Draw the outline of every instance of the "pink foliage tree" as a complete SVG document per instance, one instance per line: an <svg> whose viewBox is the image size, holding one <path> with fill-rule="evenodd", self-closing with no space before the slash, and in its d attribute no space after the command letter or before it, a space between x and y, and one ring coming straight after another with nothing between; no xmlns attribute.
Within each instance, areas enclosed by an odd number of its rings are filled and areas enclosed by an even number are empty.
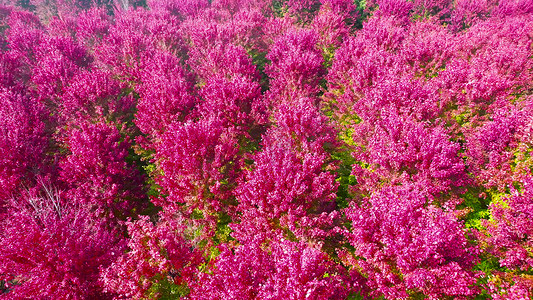
<svg viewBox="0 0 533 300"><path fill-rule="evenodd" d="M105 298L112 296L104 292L103 287L98 281L101 268L107 267L119 256L125 245L116 232L107 227L104 220L93 218L89 210L83 205L68 203L61 193L45 187L42 196L27 194L11 199L6 214L2 216L0 239L0 277L7 282L8 293L3 296L9 299L18 299L30 297L36 299L60 298L83 299Z"/></svg>
<svg viewBox="0 0 533 300"><path fill-rule="evenodd" d="M367 282L373 296L383 295L387 298L399 298L417 294L423 294L435 299L446 296L469 297L476 294L476 275L470 270L476 262L475 254L477 250L469 244L463 232L461 223L457 221L454 215L430 204L430 200L413 185L407 185L387 188L358 204L353 204L345 211L347 218L351 223L351 230L345 234L355 250L353 256L346 259L369 278Z"/></svg>
<svg viewBox="0 0 533 300"><path fill-rule="evenodd" d="M60 178L68 187L67 195L71 198L94 210L97 214L112 218L124 219L132 214L135 209L142 209L144 196L143 191L143 178L134 165L130 165L126 161L130 144L128 138L122 136L117 128L111 124L99 123L93 124L85 122L69 128L65 142L69 152L60 163Z"/></svg>
<svg viewBox="0 0 533 300"><path fill-rule="evenodd" d="M323 59L320 51L317 46L318 39L318 35L315 31L307 30L292 30L276 39L269 51L267 57L272 63L266 67L266 72L272 79L270 83L270 90L273 100L274 105L282 100L276 98L295 100L300 97L312 97L317 96L320 89L320 84L324 74L323 65Z"/></svg>
<svg viewBox="0 0 533 300"><path fill-rule="evenodd" d="M117 295L114 299L138 299L146 297L157 297L162 295L158 289L161 285L185 285L192 282L192 278L196 271L197 266L201 263L201 257L181 235L184 226L176 222L159 222L154 225L147 217L143 217L138 220L127 223L129 239L127 252L123 254L104 271L101 281L105 286L106 291ZM173 296L180 297L179 293ZM159 290L164 290L164 287Z"/></svg>
<svg viewBox="0 0 533 300"><path fill-rule="evenodd" d="M28 97L4 89L0 91L0 147L1 151L0 158L0 201L2 207L4 201L18 194L23 186L29 187L33 186L38 176L44 174L48 166L46 155L48 148L49 135L44 124L46 110L39 103Z"/></svg>
<svg viewBox="0 0 533 300"><path fill-rule="evenodd" d="M238 247L235 251L223 246L215 264L215 270L212 274L206 273L200 275L200 279L191 295L191 299L217 299L221 298L236 299L246 298L275 299L286 298L293 299L314 298L345 299L349 286L344 280L346 271L334 263L326 254L315 248L306 244L283 240L272 243L266 250L258 243L251 243Z"/></svg>

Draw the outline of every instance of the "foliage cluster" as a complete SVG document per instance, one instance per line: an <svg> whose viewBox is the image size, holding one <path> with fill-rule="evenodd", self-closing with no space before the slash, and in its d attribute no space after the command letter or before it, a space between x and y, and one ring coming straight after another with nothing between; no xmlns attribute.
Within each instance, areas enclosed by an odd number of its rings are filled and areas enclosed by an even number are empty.
<svg viewBox="0 0 533 300"><path fill-rule="evenodd" d="M533 2L529 0L211 0L35 0L17 1L0 1L0 299L324 299L531 299L533 295Z"/></svg>

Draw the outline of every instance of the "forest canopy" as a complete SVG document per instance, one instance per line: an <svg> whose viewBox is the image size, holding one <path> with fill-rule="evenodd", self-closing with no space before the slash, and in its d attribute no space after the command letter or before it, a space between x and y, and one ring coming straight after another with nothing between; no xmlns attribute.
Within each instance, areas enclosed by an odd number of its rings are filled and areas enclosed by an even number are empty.
<svg viewBox="0 0 533 300"><path fill-rule="evenodd" d="M0 0L0 299L302 299L532 299L533 292L533 2L529 0L127 0Z"/></svg>

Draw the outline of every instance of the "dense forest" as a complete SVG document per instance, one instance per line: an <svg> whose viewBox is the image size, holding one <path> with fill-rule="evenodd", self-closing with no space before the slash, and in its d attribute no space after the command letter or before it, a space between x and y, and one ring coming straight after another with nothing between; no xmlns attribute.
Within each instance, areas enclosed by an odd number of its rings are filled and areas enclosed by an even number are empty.
<svg viewBox="0 0 533 300"><path fill-rule="evenodd" d="M532 299L533 288L533 0L147 0L0 0L0 299L346 299Z"/></svg>

